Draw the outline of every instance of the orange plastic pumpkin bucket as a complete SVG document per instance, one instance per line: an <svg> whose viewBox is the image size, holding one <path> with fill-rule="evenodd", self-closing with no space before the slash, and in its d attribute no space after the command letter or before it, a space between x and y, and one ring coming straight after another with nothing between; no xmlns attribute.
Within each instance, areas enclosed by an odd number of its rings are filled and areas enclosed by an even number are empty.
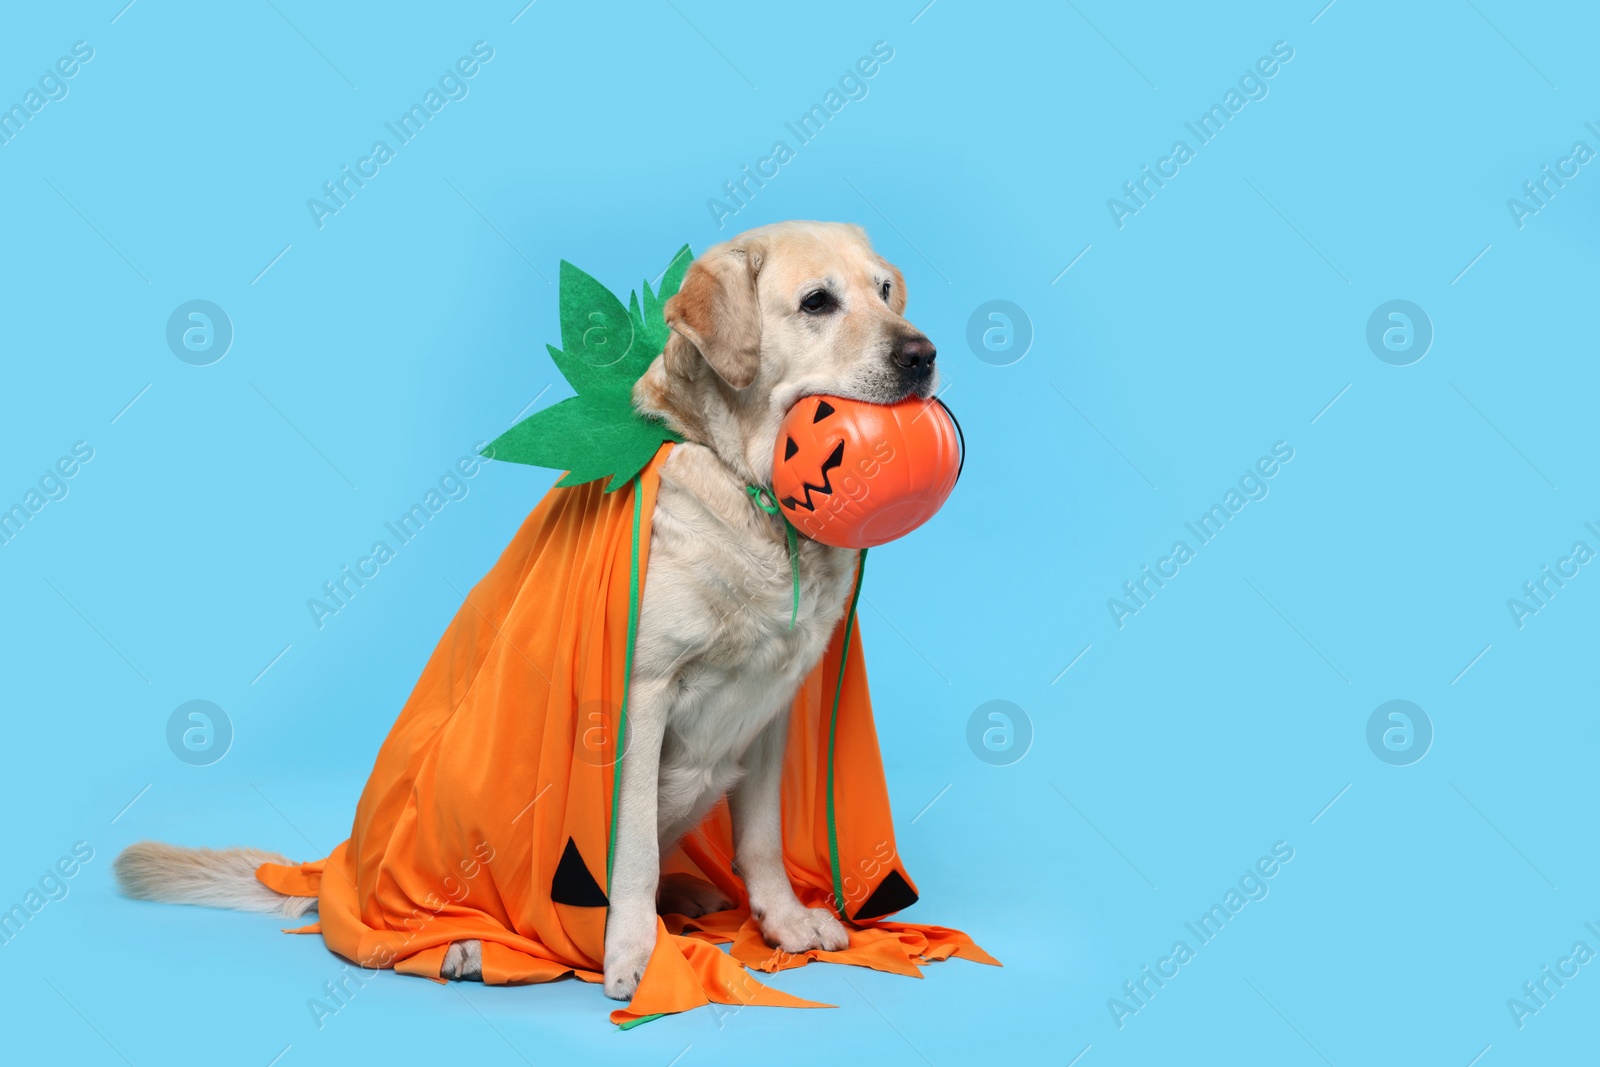
<svg viewBox="0 0 1600 1067"><path fill-rule="evenodd" d="M857 549L874 547L903 536L928 520L944 503L956 484L964 458L960 430L943 403L935 399L910 398L887 406L830 396L814 395L803 398L785 415L775 443L773 489L783 514L804 535L829 546Z"/></svg>

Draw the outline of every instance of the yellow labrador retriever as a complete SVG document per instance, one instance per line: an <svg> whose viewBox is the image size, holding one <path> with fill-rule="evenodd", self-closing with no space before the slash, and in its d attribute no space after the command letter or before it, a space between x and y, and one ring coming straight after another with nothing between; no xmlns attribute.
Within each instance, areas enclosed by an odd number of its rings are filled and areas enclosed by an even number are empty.
<svg viewBox="0 0 1600 1067"><path fill-rule="evenodd" d="M801 538L799 616L790 630L791 580L783 521L754 507L744 488L771 485L774 446L782 417L799 398L819 392L881 404L934 394L935 346L903 317L907 297L901 272L876 253L859 226L792 221L754 229L711 249L694 262L664 312L673 335L634 389L635 407L664 421L685 438L665 462L651 529L649 580L644 588L630 690L630 743L623 759L615 857L605 942L604 991L620 1001L632 998L654 947L657 909L698 916L730 904L705 882L661 877L661 860L725 793L734 820L735 860L766 941L788 952L845 947L849 932L830 912L802 906L784 872L780 815L780 779L788 706L845 613L856 554ZM143 898L300 913L316 902L276 896L253 878L255 863L276 858L250 850L191 850L147 843L130 847L117 862L125 893ZM448 978L481 978L480 944L465 940L451 945L443 971Z"/></svg>

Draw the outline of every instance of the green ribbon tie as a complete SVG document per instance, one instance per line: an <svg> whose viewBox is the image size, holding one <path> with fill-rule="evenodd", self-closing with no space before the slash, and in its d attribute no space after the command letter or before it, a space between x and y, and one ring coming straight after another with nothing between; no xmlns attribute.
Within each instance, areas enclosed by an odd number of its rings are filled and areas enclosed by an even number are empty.
<svg viewBox="0 0 1600 1067"><path fill-rule="evenodd" d="M796 622L800 597L799 552L797 530L782 512L769 489L755 485L748 485L745 490L754 503L764 512L781 518L785 527L789 560L791 569L793 597L791 619L789 628L792 632Z"/></svg>

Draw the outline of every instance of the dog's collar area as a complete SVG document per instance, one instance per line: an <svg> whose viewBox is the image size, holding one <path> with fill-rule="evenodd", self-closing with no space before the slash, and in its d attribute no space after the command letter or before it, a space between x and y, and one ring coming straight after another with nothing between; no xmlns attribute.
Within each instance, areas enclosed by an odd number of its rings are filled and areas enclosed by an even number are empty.
<svg viewBox="0 0 1600 1067"><path fill-rule="evenodd" d="M757 507L768 515L778 517L783 524L785 532L792 579L792 609L789 630L793 630L797 620L800 590L798 531L783 513L772 491L766 487L752 484L746 486L746 492Z"/></svg>

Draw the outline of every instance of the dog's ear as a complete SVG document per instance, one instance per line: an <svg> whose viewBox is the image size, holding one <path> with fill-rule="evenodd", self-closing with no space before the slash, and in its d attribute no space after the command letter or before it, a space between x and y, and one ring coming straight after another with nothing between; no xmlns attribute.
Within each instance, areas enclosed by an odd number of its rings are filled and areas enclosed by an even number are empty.
<svg viewBox="0 0 1600 1067"><path fill-rule="evenodd" d="M669 327L692 344L711 367L731 388L744 389L754 381L758 369L761 334L761 322L756 282L766 252L763 246L753 241L741 247L728 248L697 259L691 265L678 292L665 304L664 317Z"/></svg>

